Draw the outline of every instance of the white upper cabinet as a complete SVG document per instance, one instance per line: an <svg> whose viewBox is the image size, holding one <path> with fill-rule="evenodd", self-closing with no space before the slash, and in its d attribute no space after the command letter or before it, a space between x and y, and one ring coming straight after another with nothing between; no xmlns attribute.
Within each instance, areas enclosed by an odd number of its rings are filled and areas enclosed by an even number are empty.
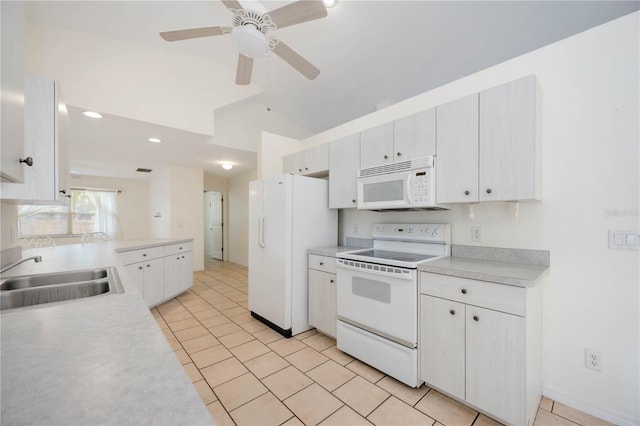
<svg viewBox="0 0 640 426"><path fill-rule="evenodd" d="M432 108L413 115L399 119L394 122L394 139L393 144L395 157L395 161L404 161L436 154L436 109Z"/></svg>
<svg viewBox="0 0 640 426"><path fill-rule="evenodd" d="M68 115L65 105L61 102L58 82L44 77L25 75L25 105L24 109L25 125L25 154L33 159L33 165L24 170L24 183L2 183L2 199L18 202L36 204L67 203L69 194L68 179L69 172L68 157L65 135L68 124Z"/></svg>
<svg viewBox="0 0 640 426"><path fill-rule="evenodd" d="M479 179L480 201L507 200L528 200L541 198L541 175L540 170L541 145L539 141L541 134L541 92L537 83L536 77L532 75L482 92L479 96L479 161L481 165Z"/></svg>
<svg viewBox="0 0 640 426"><path fill-rule="evenodd" d="M291 154L287 156L283 157L283 169L284 173L288 173L309 176L313 176L317 177L326 175L329 169L329 153L328 144L322 144L308 149Z"/></svg>
<svg viewBox="0 0 640 426"><path fill-rule="evenodd" d="M529 76L437 107L437 202L444 203L491 201L531 200L541 198L541 93L535 76Z"/></svg>
<svg viewBox="0 0 640 426"><path fill-rule="evenodd" d="M478 95L474 94L437 107L437 156L436 161L437 203L478 202Z"/></svg>
<svg viewBox="0 0 640 426"><path fill-rule="evenodd" d="M19 161L25 157L24 146L24 56L25 34L25 2L13 1L1 1L0 6L1 57L0 88L1 105L0 110L0 148L1 152L0 179L4 182L24 182L24 169L29 166Z"/></svg>
<svg viewBox="0 0 640 426"><path fill-rule="evenodd" d="M394 153L393 136L394 138L393 122L390 122L361 132L360 153L360 168L366 168L394 162Z"/></svg>
<svg viewBox="0 0 640 426"><path fill-rule="evenodd" d="M357 175L360 162L360 132L334 141L329 142L329 208L357 208Z"/></svg>

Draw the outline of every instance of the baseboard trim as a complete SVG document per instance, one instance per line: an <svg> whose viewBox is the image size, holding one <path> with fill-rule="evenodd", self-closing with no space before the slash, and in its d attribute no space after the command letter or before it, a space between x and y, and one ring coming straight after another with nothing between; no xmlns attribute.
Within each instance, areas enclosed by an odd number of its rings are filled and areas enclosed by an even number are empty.
<svg viewBox="0 0 640 426"><path fill-rule="evenodd" d="M251 312L251 316L252 316L258 320L271 328L286 338L291 338L292 336L292 329L290 328L285 330L277 325L256 313L252 311Z"/></svg>
<svg viewBox="0 0 640 426"><path fill-rule="evenodd" d="M601 407L594 406L593 404L576 397L567 393L548 386L543 386L543 396L565 405L620 426L634 426L640 424L640 418L634 418L625 414Z"/></svg>

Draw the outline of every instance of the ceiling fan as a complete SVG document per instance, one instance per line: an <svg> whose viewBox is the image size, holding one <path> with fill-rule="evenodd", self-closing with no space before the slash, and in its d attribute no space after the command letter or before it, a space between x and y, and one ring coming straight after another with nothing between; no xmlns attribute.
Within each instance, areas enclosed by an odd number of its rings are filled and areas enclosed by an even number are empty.
<svg viewBox="0 0 640 426"><path fill-rule="evenodd" d="M168 42L197 38L230 34L233 43L240 52L238 60L236 76L236 84L245 85L250 83L254 59L265 56L271 51L281 58L304 76L311 80L316 78L320 72L314 65L277 38L269 36L270 32L276 29L314 20L327 16L327 11L323 0L300 0L273 10L269 11L261 4L256 1L242 1L247 5L251 5L245 9L238 0L220 0L233 14L233 27L221 26L207 27L161 32L160 36Z"/></svg>

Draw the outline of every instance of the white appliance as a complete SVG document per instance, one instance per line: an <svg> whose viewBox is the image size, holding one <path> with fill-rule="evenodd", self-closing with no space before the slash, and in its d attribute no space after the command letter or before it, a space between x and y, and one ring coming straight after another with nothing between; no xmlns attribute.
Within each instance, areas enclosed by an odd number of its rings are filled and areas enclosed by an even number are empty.
<svg viewBox="0 0 640 426"><path fill-rule="evenodd" d="M449 209L447 205L437 205L436 200L436 182L435 155L401 162L382 165L359 170L357 184L358 202L357 209L376 210L403 209L407 210L420 209Z"/></svg>
<svg viewBox="0 0 640 426"><path fill-rule="evenodd" d="M337 210L328 209L328 182L324 180L289 174L250 182L249 201L249 285L248 304L252 315L286 337L303 332L311 328L308 322L308 271L307 250L314 247L335 246L337 242Z"/></svg>
<svg viewBox="0 0 640 426"><path fill-rule="evenodd" d="M422 382L418 377L418 315L419 295L417 266L434 259L450 256L450 224L375 224L373 234L374 248L339 253L337 261L337 345L339 349L355 357L412 387L418 387Z"/></svg>

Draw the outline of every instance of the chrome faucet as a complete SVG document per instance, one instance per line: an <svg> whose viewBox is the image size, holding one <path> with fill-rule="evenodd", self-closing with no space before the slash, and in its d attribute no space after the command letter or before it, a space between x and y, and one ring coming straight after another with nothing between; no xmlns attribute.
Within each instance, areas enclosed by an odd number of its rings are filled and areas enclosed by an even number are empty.
<svg viewBox="0 0 640 426"><path fill-rule="evenodd" d="M22 259L1 269L0 274L5 272L10 269L20 264L30 260L34 260L37 263L42 261L42 257L40 256L33 256L28 258Z"/></svg>

